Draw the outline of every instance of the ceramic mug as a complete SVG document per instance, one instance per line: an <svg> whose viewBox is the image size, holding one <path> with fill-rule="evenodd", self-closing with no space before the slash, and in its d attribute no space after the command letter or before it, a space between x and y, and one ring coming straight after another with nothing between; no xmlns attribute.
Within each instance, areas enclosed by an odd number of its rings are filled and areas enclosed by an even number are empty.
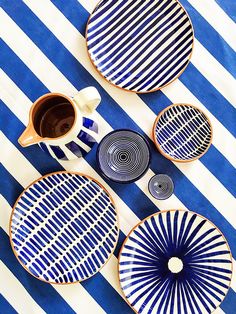
<svg viewBox="0 0 236 314"><path fill-rule="evenodd" d="M63 94L57 93L49 93L42 96L33 103L29 115L29 122L27 127L18 140L19 144L24 147L37 144L47 153L54 158L61 160L72 160L83 156L88 153L96 142L96 136L98 132L98 126L96 122L91 119L84 116L86 114L90 114L96 109L100 102L101 98L96 88L92 87L87 87L79 92L73 97L69 97Z"/></svg>

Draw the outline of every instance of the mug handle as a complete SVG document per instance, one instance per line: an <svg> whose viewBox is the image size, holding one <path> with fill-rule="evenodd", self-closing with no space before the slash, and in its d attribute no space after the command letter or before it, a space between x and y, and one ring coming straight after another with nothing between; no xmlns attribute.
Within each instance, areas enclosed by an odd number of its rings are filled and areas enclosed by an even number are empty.
<svg viewBox="0 0 236 314"><path fill-rule="evenodd" d="M73 99L81 111L85 113L90 114L95 110L101 101L101 97L99 93L95 87L87 87L78 92L73 98Z"/></svg>

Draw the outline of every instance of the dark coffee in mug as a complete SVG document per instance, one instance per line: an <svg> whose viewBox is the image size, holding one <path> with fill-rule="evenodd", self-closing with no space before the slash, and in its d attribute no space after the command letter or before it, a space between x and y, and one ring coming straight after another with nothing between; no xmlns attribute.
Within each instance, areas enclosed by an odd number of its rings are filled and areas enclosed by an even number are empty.
<svg viewBox="0 0 236 314"><path fill-rule="evenodd" d="M46 99L40 104L34 119L34 123L35 129L40 136L43 137L56 138L65 135L72 127L74 123L75 118L75 114L74 109L71 103L67 99L60 96L56 96Z"/></svg>

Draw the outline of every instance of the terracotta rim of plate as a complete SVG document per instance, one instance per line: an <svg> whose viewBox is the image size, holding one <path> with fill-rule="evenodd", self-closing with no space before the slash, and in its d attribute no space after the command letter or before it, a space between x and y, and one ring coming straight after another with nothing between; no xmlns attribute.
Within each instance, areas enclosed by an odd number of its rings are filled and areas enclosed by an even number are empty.
<svg viewBox="0 0 236 314"><path fill-rule="evenodd" d="M12 209L9 222L9 235L11 247L16 258L23 268L31 275L37 279L43 282L54 285L69 285L79 283L89 279L92 277L102 269L108 262L112 256L116 248L118 242L119 236L119 223L118 212L113 199L109 192L107 190L99 181L88 175L84 174L80 172L72 171L57 171L45 175L35 180L24 189L17 199ZM39 278L31 273L23 263L21 262L16 253L14 247L12 240L12 236L11 229L12 219L15 208L19 200L28 188L36 183L40 180L49 176L56 174L63 174L61 173L73 174L83 176L97 183L108 195L114 207L116 214L116 219L118 231L118 233L116 241L114 247L105 263L92 275L91 276L84 279L72 282L64 283L58 283L45 280Z"/></svg>
<svg viewBox="0 0 236 314"><path fill-rule="evenodd" d="M183 10L188 18L191 27L192 35L192 47L191 52L189 56L188 61L186 65L180 72L177 77L176 77L164 85L158 88L150 90L151 91L142 91L142 92L126 89L119 86L115 84L109 80L104 76L102 74L97 68L95 65L89 52L88 45L88 26L90 22L92 15L97 8L103 0L100 0L94 8L89 17L86 26L85 34L86 46L87 53L93 67L98 74L107 82L119 89L128 92L138 94L146 94L154 92L162 89L166 87L172 83L180 77L186 69L189 64L191 60L194 48L194 41L195 41L193 24L188 13L184 7L180 2L179 0L172 0L177 2Z"/></svg>
<svg viewBox="0 0 236 314"><path fill-rule="evenodd" d="M225 241L225 243L229 251L229 253L231 261L231 273L229 285L226 293L224 297L220 303L214 310L215 311L221 305L228 293L231 286L233 273L233 259L230 247L229 246L228 242L224 235L217 226L213 223L207 218L195 212L183 209L168 209L170 210L166 210L160 211L149 216L142 220L131 229L127 235L123 243L119 252L118 259L117 269L118 273L119 284L123 295L126 302L130 307L136 314L139 314L131 305L128 300L124 292L120 283L120 274L119 269L121 255L123 248L128 240L132 232L140 225L144 222L152 217L157 216L162 213L165 213L175 211L180 211L189 212L197 215L197 216L202 218L206 220L213 225L216 229L221 235ZM213 313L212 311L211 314Z"/></svg>
<svg viewBox="0 0 236 314"><path fill-rule="evenodd" d="M212 124L210 120L203 110L199 109L197 106L189 104L183 103L176 103L178 104L173 104L169 106L160 112L157 116L154 123L152 131L152 138L156 147L161 154L166 158L174 162L185 163L191 162L197 160L207 153L212 143L213 139L213 128ZM202 153L198 156L187 160L177 159L176 159L172 157L168 154L163 151L155 135L155 132L157 124L159 121L159 120L164 113L165 112L171 108L176 106L182 106L191 107L198 110L201 114L202 113L207 120L210 126L211 132L211 137L208 145L204 152Z"/></svg>

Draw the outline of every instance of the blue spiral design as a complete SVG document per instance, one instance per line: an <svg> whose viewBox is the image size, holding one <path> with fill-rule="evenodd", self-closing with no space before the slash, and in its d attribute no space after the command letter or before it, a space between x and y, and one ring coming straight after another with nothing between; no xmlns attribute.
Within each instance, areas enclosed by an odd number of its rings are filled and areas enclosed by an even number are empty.
<svg viewBox="0 0 236 314"><path fill-rule="evenodd" d="M212 313L220 304L228 291L231 279L232 269L232 263L230 251L225 239L218 229L208 220L192 212L176 210L174 211L160 212L146 219L133 229L127 238L120 252L119 268L120 284L128 301L136 312L148 314L157 313L175 313L182 314Z"/></svg>
<svg viewBox="0 0 236 314"><path fill-rule="evenodd" d="M149 146L145 138L138 133L133 131L124 129L116 130L111 132L103 138L98 147L97 152L97 159L99 167L104 176L105 176L111 180L120 183L128 183L136 181L144 175L148 169L150 162L151 156Z"/></svg>

